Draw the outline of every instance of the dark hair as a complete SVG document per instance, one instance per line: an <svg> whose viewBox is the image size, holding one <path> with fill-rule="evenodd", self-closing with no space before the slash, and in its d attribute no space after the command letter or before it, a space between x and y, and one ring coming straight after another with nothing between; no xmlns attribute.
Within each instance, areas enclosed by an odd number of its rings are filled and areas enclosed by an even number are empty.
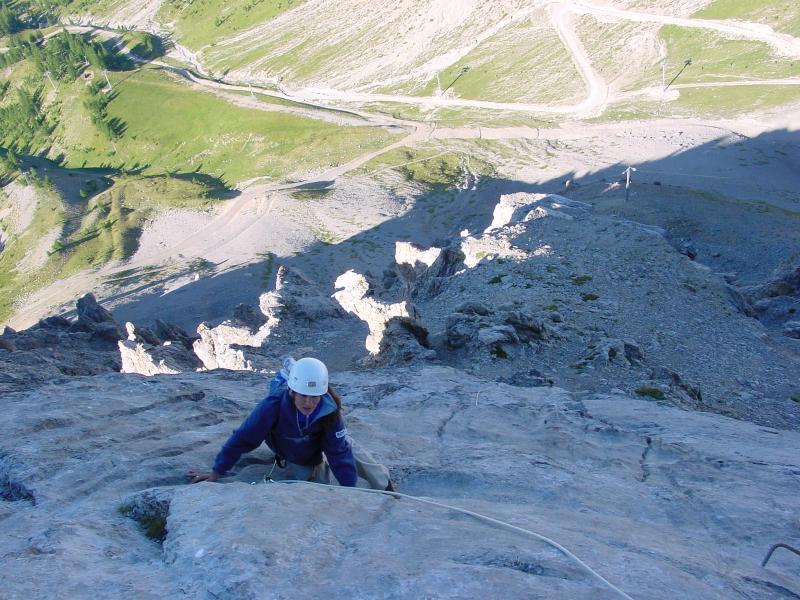
<svg viewBox="0 0 800 600"><path fill-rule="evenodd" d="M337 410L330 414L322 417L321 421L324 429L328 430L333 427L335 427L339 420L342 410L342 402L340 394L329 384L327 392L336 404Z"/></svg>

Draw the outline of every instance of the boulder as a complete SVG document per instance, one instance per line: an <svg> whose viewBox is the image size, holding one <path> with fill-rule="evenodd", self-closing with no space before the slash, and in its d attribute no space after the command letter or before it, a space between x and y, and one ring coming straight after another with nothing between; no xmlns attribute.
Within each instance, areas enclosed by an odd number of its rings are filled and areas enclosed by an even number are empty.
<svg viewBox="0 0 800 600"><path fill-rule="evenodd" d="M465 317L461 312L447 316L445 330L445 343L448 348L453 349L457 349L465 347L471 340L475 334L476 327L470 318Z"/></svg>
<svg viewBox="0 0 800 600"><path fill-rule="evenodd" d="M662 387L666 387L667 395L668 399L682 408L700 409L707 407L703 400L701 387L685 382L678 373L664 366L660 366L650 370L650 380L662 383Z"/></svg>
<svg viewBox="0 0 800 600"><path fill-rule="evenodd" d="M436 353L428 347L428 331L413 320L394 317L387 322L380 343L379 352L371 359L370 364L379 365L392 365L409 363L419 359L428 360L435 358Z"/></svg>
<svg viewBox="0 0 800 600"><path fill-rule="evenodd" d="M483 316L487 316L492 312L490 308L484 304L479 302L468 301L458 306L455 310L455 312L466 314L471 314Z"/></svg>
<svg viewBox="0 0 800 600"><path fill-rule="evenodd" d="M545 322L536 316L528 312L521 310L515 310L508 313L505 318L505 322L513 327L519 337L520 341L525 342L536 340L542 341L548 339L549 335Z"/></svg>
<svg viewBox="0 0 800 600"><path fill-rule="evenodd" d="M640 347L634 340L626 339L604 339L595 344L593 350L587 358L598 365L609 364L632 365L640 365L644 360L644 356Z"/></svg>
<svg viewBox="0 0 800 600"><path fill-rule="evenodd" d="M125 339L125 334L123 330L114 319L110 312L101 306L96 300L93 294L88 293L77 301L77 309L78 319L71 329L73 331L83 331L92 333L96 333L99 338L112 341L117 341Z"/></svg>
<svg viewBox="0 0 800 600"><path fill-rule="evenodd" d="M485 346L493 347L502 344L514 344L520 341L513 327L508 325L497 325L490 327L477 329L477 339L479 343Z"/></svg>

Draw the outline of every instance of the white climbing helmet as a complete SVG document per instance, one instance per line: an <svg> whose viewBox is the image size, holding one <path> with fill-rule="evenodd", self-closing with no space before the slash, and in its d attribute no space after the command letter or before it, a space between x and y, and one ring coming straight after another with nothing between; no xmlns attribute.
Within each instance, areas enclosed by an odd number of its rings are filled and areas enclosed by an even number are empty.
<svg viewBox="0 0 800 600"><path fill-rule="evenodd" d="M303 395L312 396L320 396L326 393L328 389L328 372L327 368L323 362L314 358L302 358L295 363L291 369L288 381L288 387L295 392Z"/></svg>

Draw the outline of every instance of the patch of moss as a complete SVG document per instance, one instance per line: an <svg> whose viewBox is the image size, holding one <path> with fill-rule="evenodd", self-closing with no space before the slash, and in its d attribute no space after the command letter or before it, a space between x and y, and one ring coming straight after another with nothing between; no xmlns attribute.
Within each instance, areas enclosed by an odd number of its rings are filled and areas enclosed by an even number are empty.
<svg viewBox="0 0 800 600"><path fill-rule="evenodd" d="M598 299L600 297L596 294L592 293L582 293L581 295L581 299L585 302L594 301Z"/></svg>
<svg viewBox="0 0 800 600"><path fill-rule="evenodd" d="M569 279L573 284L580 285L592 280L592 275L574 275Z"/></svg>
<svg viewBox="0 0 800 600"><path fill-rule="evenodd" d="M491 352L496 358L505 359L509 357L508 353L501 347L500 346L496 346L491 349Z"/></svg>
<svg viewBox="0 0 800 600"><path fill-rule="evenodd" d="M488 280L489 285L490 284L497 284L502 283L502 277L504 276L498 275L497 275Z"/></svg>
<svg viewBox="0 0 800 600"><path fill-rule="evenodd" d="M659 400L665 399L665 393L660 389L655 387L649 386L642 386L636 389L636 394L640 396L653 398Z"/></svg>

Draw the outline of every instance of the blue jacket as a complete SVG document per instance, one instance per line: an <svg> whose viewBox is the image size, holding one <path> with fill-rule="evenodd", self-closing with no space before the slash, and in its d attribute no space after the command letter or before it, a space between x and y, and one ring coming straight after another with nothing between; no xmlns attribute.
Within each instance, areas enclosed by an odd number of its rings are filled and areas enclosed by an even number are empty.
<svg viewBox="0 0 800 600"><path fill-rule="evenodd" d="M340 416L334 426L326 430L320 420L338 409L335 402L328 394L323 395L313 417L307 427L299 420L300 415L290 397L285 379L279 375L270 383L270 393L257 406L227 441L215 459L214 470L224 475L237 461L243 453L250 452L265 442L273 452L294 464L312 466L321 463L323 451L335 476L342 486L355 486L357 478L355 462L343 420Z"/></svg>

